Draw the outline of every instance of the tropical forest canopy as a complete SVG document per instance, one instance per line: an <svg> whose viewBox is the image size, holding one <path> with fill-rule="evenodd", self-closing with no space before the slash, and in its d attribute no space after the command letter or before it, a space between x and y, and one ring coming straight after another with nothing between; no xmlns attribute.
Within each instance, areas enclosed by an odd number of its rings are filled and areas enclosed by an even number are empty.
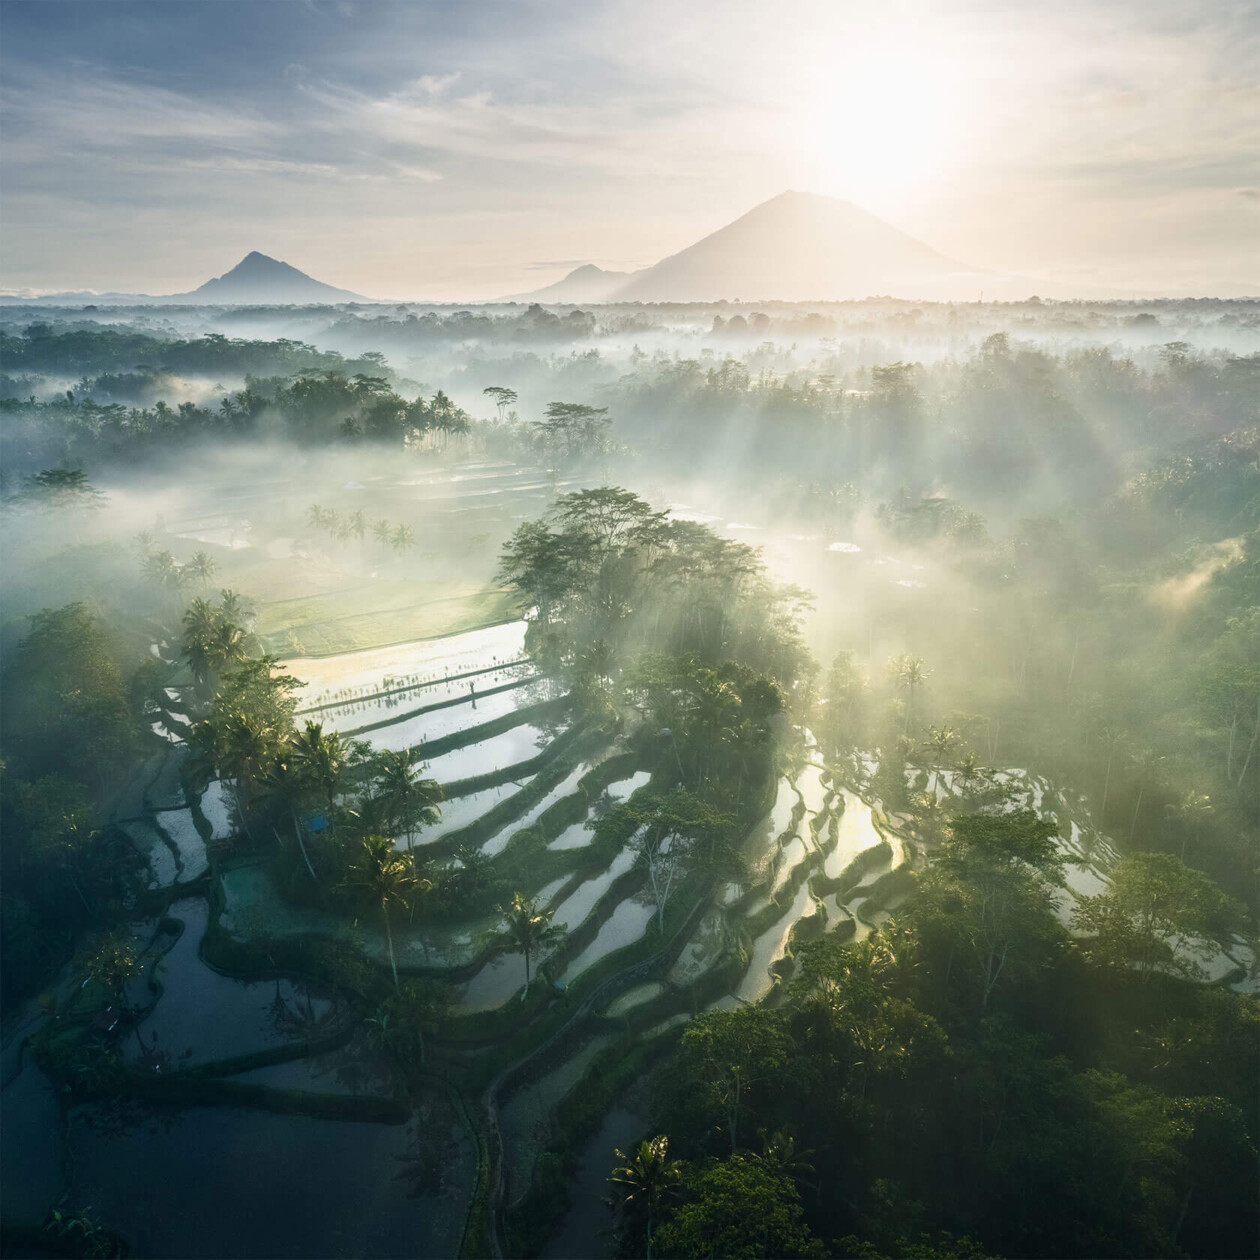
<svg viewBox="0 0 1260 1260"><path fill-rule="evenodd" d="M0 457L6 534L0 702L1 958L6 1019L31 1020L31 1060L68 1101L58 1123L126 1131L127 1107L192 1107L415 1127L401 1175L430 1216L463 1204L434 1254L562 1254L575 1236L624 1256L1255 1256L1260 1057L1255 941L1260 889L1260 312L1255 302L933 304L869 303L590 307L0 308ZM166 1051L186 965L266 988L282 1044L221 1054ZM5 1231L42 1254L123 1254L136 1231L71 1186L66 1201L5 1206ZM264 1071L344 1054L341 1102ZM192 903L206 919L192 950L180 953ZM475 1161L438 1142L444 1127L465 1135ZM872 842L830 862L863 826Z"/></svg>

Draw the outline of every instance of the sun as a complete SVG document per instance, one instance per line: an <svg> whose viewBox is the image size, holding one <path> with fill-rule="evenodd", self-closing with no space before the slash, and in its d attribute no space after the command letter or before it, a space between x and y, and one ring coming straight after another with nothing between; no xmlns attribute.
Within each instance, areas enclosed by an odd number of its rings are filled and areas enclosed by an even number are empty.
<svg viewBox="0 0 1260 1260"><path fill-rule="evenodd" d="M785 139L792 163L813 190L878 208L886 208L924 197L961 153L961 93L944 66L923 57L894 51L880 52L855 50L852 62L840 59L806 89L790 110Z"/></svg>

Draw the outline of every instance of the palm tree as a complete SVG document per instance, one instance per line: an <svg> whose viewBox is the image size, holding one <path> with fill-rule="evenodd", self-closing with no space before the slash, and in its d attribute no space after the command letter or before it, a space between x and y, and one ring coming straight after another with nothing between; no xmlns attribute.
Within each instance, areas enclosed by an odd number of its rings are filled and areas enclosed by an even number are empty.
<svg viewBox="0 0 1260 1260"><path fill-rule="evenodd" d="M324 734L321 723L308 720L303 729L291 739L290 754L297 768L320 793L327 808L330 819L335 810L337 797L346 771L356 758L359 751L357 744L345 741L337 731Z"/></svg>
<svg viewBox="0 0 1260 1260"><path fill-rule="evenodd" d="M919 693L919 689L929 679L931 672L921 656L902 656L900 666L897 670L897 684L905 688L910 695L910 700L906 707L906 731L910 730L911 724L915 718L915 700Z"/></svg>
<svg viewBox="0 0 1260 1260"><path fill-rule="evenodd" d="M234 797L243 828L252 841L253 835L249 826L247 811L250 801L247 788L251 781L265 779L280 752L280 747L273 731L255 716L243 711L231 715L223 726L218 756L220 772L231 780Z"/></svg>
<svg viewBox="0 0 1260 1260"><path fill-rule="evenodd" d="M929 736L926 742L926 746L933 756L934 786L939 783L939 776L942 763L948 754L961 742L961 738L953 728L946 726L939 729L933 727L929 728Z"/></svg>
<svg viewBox="0 0 1260 1260"><path fill-rule="evenodd" d="M271 766L264 780L268 795L288 811L301 855L312 880L317 878L305 845L304 826L298 813L310 788L310 783L303 774L300 765L292 759L290 747L286 746Z"/></svg>
<svg viewBox="0 0 1260 1260"><path fill-rule="evenodd" d="M682 1163L668 1158L668 1138L663 1134L642 1141L630 1157L618 1148L614 1150L615 1157L622 1163L610 1173L609 1181L617 1188L614 1202L620 1215L643 1215L645 1227L647 1260L651 1260L653 1229L661 1209L668 1200L678 1192L682 1176Z"/></svg>
<svg viewBox="0 0 1260 1260"><path fill-rule="evenodd" d="M507 930L517 949L523 955L525 966L525 989L522 994L522 999L529 988L531 959L541 949L559 939L564 931L563 927L551 923L552 912L548 910L539 910L535 900L516 892L508 906L501 908Z"/></svg>
<svg viewBox="0 0 1260 1260"><path fill-rule="evenodd" d="M394 829L405 835L414 870L415 860L413 845L414 832L419 828L436 824L442 815L438 803L444 798L441 786L434 780L421 777L422 766L411 751L384 751L377 760L374 778L380 796L391 813Z"/></svg>
<svg viewBox="0 0 1260 1260"><path fill-rule="evenodd" d="M387 520L382 519L374 522L371 528L374 540L383 546L389 546L393 530L390 524Z"/></svg>
<svg viewBox="0 0 1260 1260"><path fill-rule="evenodd" d="M395 551L402 553L415 545L414 531L407 525L399 525L392 532L390 538L390 544Z"/></svg>
<svg viewBox="0 0 1260 1260"><path fill-rule="evenodd" d="M797 1181L803 1181L803 1175L816 1171L809 1158L815 1152L797 1148L794 1137L781 1131L768 1135L763 1129L760 1133L763 1143L763 1151L759 1159L775 1174L789 1177Z"/></svg>
<svg viewBox="0 0 1260 1260"><path fill-rule="evenodd" d="M389 911L390 903L406 904L411 894L428 883L415 879L406 863L397 853L390 838L373 834L365 839L361 851L344 881L345 886L359 889L367 900L379 906L382 914L395 989L400 989Z"/></svg>
<svg viewBox="0 0 1260 1260"><path fill-rule="evenodd" d="M955 781L962 785L964 794L968 793L973 784L980 782L986 777L986 773L980 765L978 755L973 751L968 751L958 762L955 769Z"/></svg>
<svg viewBox="0 0 1260 1260"><path fill-rule="evenodd" d="M215 561L204 551L198 551L191 558L185 567L189 576L200 583L204 589L215 572L217 568Z"/></svg>
<svg viewBox="0 0 1260 1260"><path fill-rule="evenodd" d="M183 583L183 572L168 549L149 553L144 559L142 567L146 579L163 590L178 591Z"/></svg>
<svg viewBox="0 0 1260 1260"><path fill-rule="evenodd" d="M244 627L254 614L253 604L244 596L228 588L222 588L219 593L219 604L223 617L228 621Z"/></svg>

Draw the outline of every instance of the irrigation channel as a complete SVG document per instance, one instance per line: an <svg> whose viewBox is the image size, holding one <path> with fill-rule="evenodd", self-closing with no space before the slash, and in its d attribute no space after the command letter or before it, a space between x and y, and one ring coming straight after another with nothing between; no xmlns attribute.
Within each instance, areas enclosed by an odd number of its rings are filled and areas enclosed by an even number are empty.
<svg viewBox="0 0 1260 1260"><path fill-rule="evenodd" d="M288 663L308 684L311 716L384 748L419 748L447 794L442 821L415 841L437 865L454 865L475 849L502 883L539 900L567 930L529 985L491 905L464 919L429 916L393 927L400 972L445 980L456 1004L429 1056L423 1086L407 1095L316 961L333 949L387 967L387 947L377 915L354 922L282 898L265 860L233 855L234 801L219 783L189 789L179 731L188 722L177 692L155 723L155 757L120 803L120 825L150 864L151 914L131 926L144 966L128 998L143 1013L121 1044L126 1103L64 1105L22 1048L42 1019L33 1007L4 1044L4 1197L40 1218L52 1203L93 1207L143 1254L215 1255L516 1254L513 1215L527 1200L540 1154L554 1148L585 1168L571 1214L555 1222L546 1254L599 1254L598 1151L588 1147L610 1123L622 1145L635 1121L617 1100L693 1015L714 1007L777 1001L801 941L823 931L861 940L909 893L917 850L903 819L887 815L869 788L877 766L869 756L825 766L805 731L799 768L769 785L763 815L744 840L748 883L683 885L659 923L632 850L598 841L590 821L650 785L655 768L615 731L571 723L567 699L522 659L523 626L517 623L381 651ZM1081 803L1018 771L1003 771L1015 799L1057 819L1068 866L1061 910L1103 886L1115 851L1085 823ZM600 1081L607 1107L563 1133L555 1118ZM1213 959L1216 979L1235 979L1248 960L1239 942ZM64 976L58 996L73 1009L75 977ZM947 771L936 777L940 794L954 791ZM277 1200L295 1208L278 1220Z"/></svg>

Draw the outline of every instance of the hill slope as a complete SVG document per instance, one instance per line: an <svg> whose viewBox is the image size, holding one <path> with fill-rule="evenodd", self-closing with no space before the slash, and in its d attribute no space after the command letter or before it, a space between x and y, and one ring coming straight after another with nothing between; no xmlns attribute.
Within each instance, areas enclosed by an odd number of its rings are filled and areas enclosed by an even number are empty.
<svg viewBox="0 0 1260 1260"><path fill-rule="evenodd" d="M555 283L530 293L515 295L503 300L560 303L603 303L614 300L614 296L636 273L609 271L592 264L585 264L577 268Z"/></svg>
<svg viewBox="0 0 1260 1260"><path fill-rule="evenodd" d="M212 304L248 303L259 304L333 303L370 300L349 291L333 287L317 280L286 263L253 251L227 273L209 281L189 293L177 294L165 299Z"/></svg>
<svg viewBox="0 0 1260 1260"><path fill-rule="evenodd" d="M972 297L985 284L985 274L949 259L919 241L848 202L809 193L785 192L680 252L636 274L614 296L617 301L676 302L728 300L839 300L888 295L911 298Z"/></svg>

